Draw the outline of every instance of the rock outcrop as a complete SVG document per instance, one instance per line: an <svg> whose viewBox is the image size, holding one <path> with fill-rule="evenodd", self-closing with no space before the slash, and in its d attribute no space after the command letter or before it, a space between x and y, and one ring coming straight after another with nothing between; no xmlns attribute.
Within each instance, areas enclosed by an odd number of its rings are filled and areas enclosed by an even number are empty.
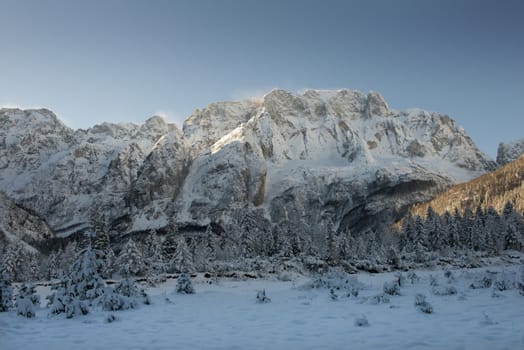
<svg viewBox="0 0 524 350"><path fill-rule="evenodd" d="M500 143L497 152L497 164L504 165L508 163L517 159L520 155L524 153L524 138L508 143Z"/></svg>

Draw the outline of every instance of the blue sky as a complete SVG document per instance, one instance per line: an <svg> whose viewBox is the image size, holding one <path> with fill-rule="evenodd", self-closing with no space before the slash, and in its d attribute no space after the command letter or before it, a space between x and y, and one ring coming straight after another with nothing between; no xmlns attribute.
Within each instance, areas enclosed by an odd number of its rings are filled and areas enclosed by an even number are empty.
<svg viewBox="0 0 524 350"><path fill-rule="evenodd" d="M484 152L494 156L499 142L524 137L524 114L521 107L524 94L524 1L443 0L293 1L212 0L208 1L56 0L0 0L0 104L26 107L43 106L52 109L68 126L85 128L103 121L126 121L141 122L156 113L163 113L178 124L195 110L215 101L236 99L264 93L275 87L296 91L306 88L329 89L344 88L379 91L393 109L418 107L448 114L462 125Z"/></svg>

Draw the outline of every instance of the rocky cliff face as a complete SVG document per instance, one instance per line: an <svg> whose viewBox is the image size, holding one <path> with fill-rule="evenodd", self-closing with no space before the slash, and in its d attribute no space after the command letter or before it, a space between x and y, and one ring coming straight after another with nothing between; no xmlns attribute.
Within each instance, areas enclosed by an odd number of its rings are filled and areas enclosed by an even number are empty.
<svg viewBox="0 0 524 350"><path fill-rule="evenodd" d="M524 138L519 140L508 143L500 143L497 152L497 163L500 165L504 165L508 163L517 159L520 155L524 153Z"/></svg>
<svg viewBox="0 0 524 350"><path fill-rule="evenodd" d="M22 243L22 247L27 251L32 252L36 251L34 247L55 236L43 219L27 210L17 205L3 193L0 193L0 248L7 243L13 244Z"/></svg>
<svg viewBox="0 0 524 350"><path fill-rule="evenodd" d="M391 217L413 203L429 199L452 184L468 180L494 168L494 162L480 152L469 137L447 116L416 109L405 111L392 111L378 93L365 94L351 90L323 91L311 90L299 95L276 89L260 100L215 103L196 112L185 121L182 132L174 126L155 116L142 125L105 123L86 130L72 130L63 125L49 110L0 109L0 190L46 218L57 234L66 235L84 229L94 217L104 216L115 234L165 227L174 214L181 225L204 226L211 222L225 227L234 220L236 213L256 210L273 223L291 225L297 230L322 233L326 225L359 231Z"/></svg>
<svg viewBox="0 0 524 350"><path fill-rule="evenodd" d="M210 221L228 221L230 207L262 208L272 223L291 222L293 227L315 232L332 223L341 228L360 230L402 211L408 204L431 198L451 184L467 180L495 167L494 163L479 151L468 136L449 117L421 110L391 111L381 96L375 92L365 95L355 91L308 91L301 95L296 95L280 90L274 90L261 100L217 109L215 105L209 110L199 111L184 123L184 134L193 144L202 145L213 142L210 146L200 148L195 158L185 185L176 202L176 211L182 221L204 224ZM216 125L227 125L221 133ZM206 135L214 134L213 140L208 141Z"/></svg>

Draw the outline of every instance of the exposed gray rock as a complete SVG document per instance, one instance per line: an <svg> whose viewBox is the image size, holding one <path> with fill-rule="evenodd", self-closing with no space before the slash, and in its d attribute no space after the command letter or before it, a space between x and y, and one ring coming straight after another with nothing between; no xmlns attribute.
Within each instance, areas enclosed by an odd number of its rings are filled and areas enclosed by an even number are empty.
<svg viewBox="0 0 524 350"><path fill-rule="evenodd" d="M520 155L524 153L524 138L506 144L504 143L500 143L497 152L497 165L504 165L508 163L517 159Z"/></svg>
<svg viewBox="0 0 524 350"><path fill-rule="evenodd" d="M204 226L211 222L226 227L239 211L257 211L272 223L284 225L316 235L324 234L328 225L358 232L391 218L410 204L430 198L451 184L468 180L494 168L494 162L481 153L464 131L449 117L416 109L399 112L390 109L380 94L345 90L330 91L310 90L297 94L275 89L260 100L214 103L196 112L185 121L182 132L173 124L169 124L159 117L152 117L142 125L105 123L86 130L71 130L60 122L49 110L0 109L0 167L0 188L17 201L45 218L58 235L64 236L88 228L93 218L103 216L114 234L124 235L131 232L166 227L174 214L181 225Z"/></svg>
<svg viewBox="0 0 524 350"><path fill-rule="evenodd" d="M55 236L53 232L42 218L16 204L4 194L0 192L0 247L7 243L14 244L22 241L22 245L27 251L34 252L36 246Z"/></svg>

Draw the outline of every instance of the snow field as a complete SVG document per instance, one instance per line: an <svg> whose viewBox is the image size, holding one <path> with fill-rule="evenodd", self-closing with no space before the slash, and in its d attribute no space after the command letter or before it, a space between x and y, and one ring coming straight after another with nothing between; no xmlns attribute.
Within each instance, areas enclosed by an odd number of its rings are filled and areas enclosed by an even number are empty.
<svg viewBox="0 0 524 350"><path fill-rule="evenodd" d="M222 280L210 285L201 276L193 280L196 295L175 294L176 280L170 280L154 288L148 289L153 305L143 305L139 309L116 312L93 311L89 315L66 320L63 315L48 317L48 309L40 308L34 320L16 316L16 312L0 313L0 349L215 349L509 349L524 350L524 297L515 289L494 292L494 288L470 289L469 285L486 274L486 270L500 272L489 276L500 276L503 269L509 274L519 271L519 266L451 271L454 277L451 285L457 289L457 294L438 296L432 293L430 275L434 276L439 286L448 286L443 270L433 271L415 271L421 280L412 285L409 280L400 289L400 295L388 295L389 303L373 304L369 297L383 293L384 283L395 280L395 273L353 275L364 285L358 296L346 297L344 290L333 290L339 297L334 301L329 289L304 287L310 279L301 277L289 282L265 279L241 281ZM434 313L425 315L414 307L416 293L423 293L433 307ZM261 304L256 302L257 292L264 289L271 302ZM40 286L38 290L43 302L50 290ZM356 320L365 317L369 322L369 326L356 326ZM106 319L111 313L117 317L113 323L107 323Z"/></svg>

